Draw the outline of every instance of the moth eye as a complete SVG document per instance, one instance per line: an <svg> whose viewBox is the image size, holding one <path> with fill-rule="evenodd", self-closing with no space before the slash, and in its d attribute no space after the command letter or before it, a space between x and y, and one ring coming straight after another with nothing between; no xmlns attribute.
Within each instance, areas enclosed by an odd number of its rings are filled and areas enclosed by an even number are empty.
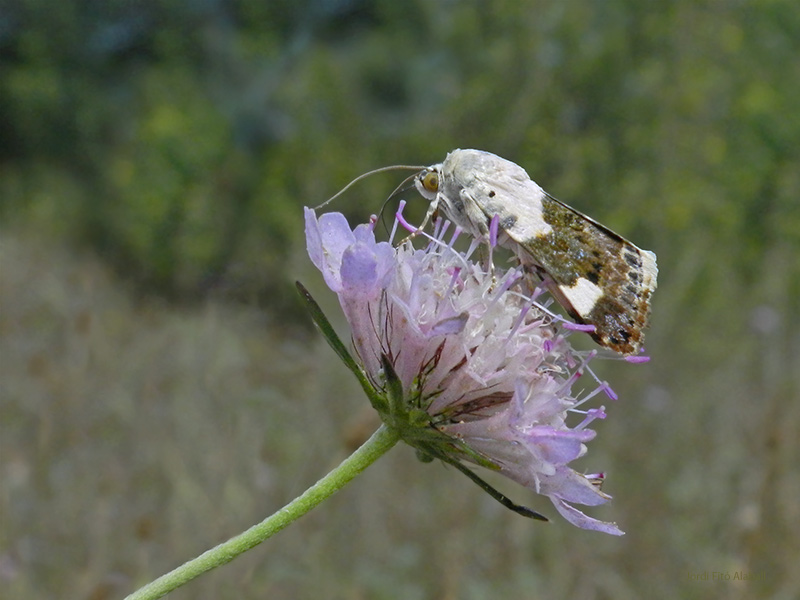
<svg viewBox="0 0 800 600"><path fill-rule="evenodd" d="M438 173L434 172L428 172L423 176L422 181L422 185L424 189L430 192L438 192L439 184L439 178Z"/></svg>

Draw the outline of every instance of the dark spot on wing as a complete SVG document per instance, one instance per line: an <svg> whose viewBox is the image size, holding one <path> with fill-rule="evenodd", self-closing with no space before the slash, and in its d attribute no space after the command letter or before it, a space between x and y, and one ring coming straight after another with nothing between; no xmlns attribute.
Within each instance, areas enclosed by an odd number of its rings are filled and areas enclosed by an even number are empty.
<svg viewBox="0 0 800 600"><path fill-rule="evenodd" d="M496 192L494 190L490 190L488 194L489 197L492 198L496 195Z"/></svg>
<svg viewBox="0 0 800 600"><path fill-rule="evenodd" d="M508 215L501 218L499 224L502 229L506 231L514 227L517 221L517 217L513 215Z"/></svg>
<svg viewBox="0 0 800 600"><path fill-rule="evenodd" d="M631 252L625 252L624 255L625 260L631 267L638 268L642 265L638 255Z"/></svg>

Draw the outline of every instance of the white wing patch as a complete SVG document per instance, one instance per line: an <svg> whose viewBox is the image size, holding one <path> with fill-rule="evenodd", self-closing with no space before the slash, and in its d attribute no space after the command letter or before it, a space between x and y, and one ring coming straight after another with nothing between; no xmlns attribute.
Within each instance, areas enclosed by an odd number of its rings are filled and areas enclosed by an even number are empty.
<svg viewBox="0 0 800 600"><path fill-rule="evenodd" d="M573 286L559 285L558 287L561 292L581 317L585 317L589 315L599 299L603 296L603 290L599 286L584 278L579 278Z"/></svg>
<svg viewBox="0 0 800 600"><path fill-rule="evenodd" d="M545 192L529 178L526 182L513 182L513 186L506 187L503 182L499 182L492 186L495 196L485 201L486 205L482 207L487 216L497 214L500 221L500 228L508 234L513 240L520 242L548 235L552 230L552 226L545 221L543 217L542 201ZM509 206L513 207L513 215L509 213L508 209L502 209ZM520 198L524 198L524 202L519 202Z"/></svg>
<svg viewBox="0 0 800 600"><path fill-rule="evenodd" d="M640 250L640 255L642 260L643 288L651 292L655 291L658 271L656 260L656 256L653 252L645 250Z"/></svg>

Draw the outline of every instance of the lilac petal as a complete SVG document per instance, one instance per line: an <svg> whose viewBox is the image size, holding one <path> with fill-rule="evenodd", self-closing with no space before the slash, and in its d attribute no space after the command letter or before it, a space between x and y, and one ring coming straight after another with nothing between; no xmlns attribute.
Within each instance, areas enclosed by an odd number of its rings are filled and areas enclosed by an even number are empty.
<svg viewBox="0 0 800 600"><path fill-rule="evenodd" d="M535 426L525 434L527 441L532 444L546 461L557 464L565 464L581 456L584 452L584 443L589 441L595 437L595 432L591 430L576 431L572 430L557 430L548 426Z"/></svg>
<svg viewBox="0 0 800 600"><path fill-rule="evenodd" d="M323 256L321 236L315 212L311 208L304 207L305 229L307 252L312 262L318 269L322 270L323 266Z"/></svg>
<svg viewBox="0 0 800 600"><path fill-rule="evenodd" d="M376 257L376 272L378 283L382 289L387 287L394 274L396 267L396 262L395 249L387 242L379 242L372 247Z"/></svg>
<svg viewBox="0 0 800 600"><path fill-rule="evenodd" d="M548 376L544 376L538 379L535 386L520 379L515 382L515 390L513 400L514 413L509 420L509 425L524 433L529 423L547 423L552 416L559 414L564 410L563 400L557 392L558 384Z"/></svg>
<svg viewBox="0 0 800 600"><path fill-rule="evenodd" d="M613 535L621 536L625 534L614 523L604 522L590 517L560 499L551 497L551 500L558 512L568 521L574 525L583 529L597 531Z"/></svg>
<svg viewBox="0 0 800 600"><path fill-rule="evenodd" d="M321 236L322 244L323 249L329 260L333 260L339 262L345 249L356 241L353 233L345 217L340 213L325 213L318 218L318 225Z"/></svg>
<svg viewBox="0 0 800 600"><path fill-rule="evenodd" d="M355 239L344 216L339 213L326 213L317 219L312 209L305 209L307 250L312 261L322 273L328 287L333 291L338 293L342 288L340 273L342 254L347 247L353 244Z"/></svg>
<svg viewBox="0 0 800 600"><path fill-rule="evenodd" d="M429 332L429 336L438 335L452 335L461 333L464 329L469 318L469 314L466 312L462 312L461 314L439 321L432 326Z"/></svg>
<svg viewBox="0 0 800 600"><path fill-rule="evenodd" d="M356 241L365 243L369 245L375 245L376 241L373 227L368 224L359 224L353 231L353 236Z"/></svg>
<svg viewBox="0 0 800 600"><path fill-rule="evenodd" d="M364 243L358 242L344 249L342 257L340 275L342 286L350 292L361 293L372 296L377 280L377 259L375 253Z"/></svg>
<svg viewBox="0 0 800 600"><path fill-rule="evenodd" d="M611 496L605 493L584 476L565 466L559 466L556 473L542 479L540 486L540 493L553 497L557 497L566 501L591 506L601 505L611 500Z"/></svg>

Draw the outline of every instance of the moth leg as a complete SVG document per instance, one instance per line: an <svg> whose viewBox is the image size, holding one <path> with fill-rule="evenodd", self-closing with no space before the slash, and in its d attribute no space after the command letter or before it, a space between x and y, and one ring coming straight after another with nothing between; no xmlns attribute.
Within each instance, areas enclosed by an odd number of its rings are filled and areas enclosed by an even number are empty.
<svg viewBox="0 0 800 600"><path fill-rule="evenodd" d="M432 219L438 208L438 199L434 199L429 205L427 212L421 224L417 227L416 231L412 232L403 239L402 239L398 245L401 245L414 239L418 233L424 229Z"/></svg>
<svg viewBox="0 0 800 600"><path fill-rule="evenodd" d="M452 207L458 216L457 220L459 225L475 237L484 239L488 242L490 233L489 224L492 219L487 219L487 215L481 208L479 204L467 190L462 188L459 193L460 206Z"/></svg>
<svg viewBox="0 0 800 600"><path fill-rule="evenodd" d="M418 228L418 231L422 230L426 227L428 223L432 221L433 215L437 212L438 208L438 195L429 205L428 209L422 223Z"/></svg>

